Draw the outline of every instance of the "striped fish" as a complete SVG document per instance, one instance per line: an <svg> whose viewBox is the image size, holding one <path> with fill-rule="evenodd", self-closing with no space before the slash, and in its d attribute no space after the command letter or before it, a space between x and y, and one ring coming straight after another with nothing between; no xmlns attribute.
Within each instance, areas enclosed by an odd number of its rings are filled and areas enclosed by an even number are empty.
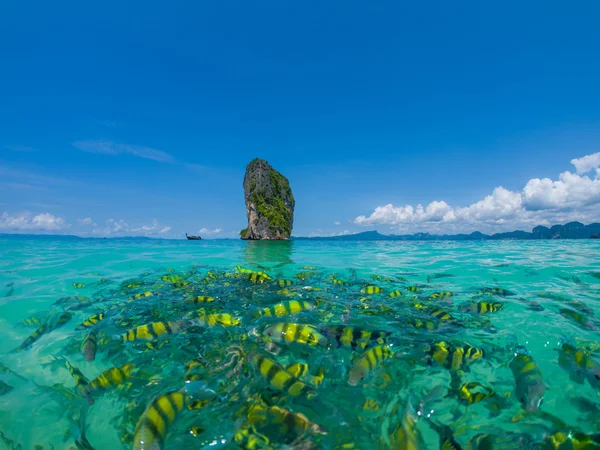
<svg viewBox="0 0 600 450"><path fill-rule="evenodd" d="M20 324L30 326L38 326L38 327L42 325L43 321L41 318L35 316L31 316L20 321Z"/></svg>
<svg viewBox="0 0 600 450"><path fill-rule="evenodd" d="M515 295L515 293L511 291L501 288L495 288L485 287L479 289L474 292L475 295L488 295L503 296L503 297L507 296L511 296Z"/></svg>
<svg viewBox="0 0 600 450"><path fill-rule="evenodd" d="M294 343L312 346L329 347L329 340L315 328L312 326L293 323L277 323L266 328L263 334L270 337L276 343L290 344Z"/></svg>
<svg viewBox="0 0 600 450"><path fill-rule="evenodd" d="M248 273L247 279L253 283L257 284L261 284L267 282L271 280L270 276L264 272L260 271L256 272L253 272L249 274Z"/></svg>
<svg viewBox="0 0 600 450"><path fill-rule="evenodd" d="M98 345L97 336L96 332L92 330L86 336L83 341L81 346L81 350L85 360L88 362L94 361L96 354Z"/></svg>
<svg viewBox="0 0 600 450"><path fill-rule="evenodd" d="M135 328L127 330L127 332L121 335L120 338L125 341L146 340L153 340L161 336L177 333L180 329L184 327L187 322L183 321L179 321L177 322L156 322L139 326Z"/></svg>
<svg viewBox="0 0 600 450"><path fill-rule="evenodd" d="M455 318L446 311L440 308L425 308L425 311L443 323L448 324L460 326L460 324L456 318Z"/></svg>
<svg viewBox="0 0 600 450"><path fill-rule="evenodd" d="M358 358L354 360L352 368L349 375L348 382L350 385L355 386L370 373L376 369L379 365L382 362L393 357L393 353L388 346L379 345L368 350Z"/></svg>
<svg viewBox="0 0 600 450"><path fill-rule="evenodd" d="M428 298L430 300L439 300L447 298L453 296L453 293L448 291L443 291L439 292L436 292L429 295Z"/></svg>
<svg viewBox="0 0 600 450"><path fill-rule="evenodd" d="M191 401L190 396L196 400L206 402L210 399L214 398L215 393L211 391L201 382L189 383L184 389L166 393L155 398L147 407L137 423L133 441L132 450L163 450L169 428L175 420L177 416L185 407L190 405Z"/></svg>
<svg viewBox="0 0 600 450"><path fill-rule="evenodd" d="M240 320L236 317L228 313L219 313L205 315L203 311L199 313L199 319L191 320L192 324L200 326L213 326L218 325L226 327L240 325Z"/></svg>
<svg viewBox="0 0 600 450"><path fill-rule="evenodd" d="M356 350L357 348L364 349L369 345L380 344L380 345L385 343L390 333L385 331L377 330L371 330L355 327L340 325L324 329L325 334L329 337L332 342L337 342L338 347L342 346Z"/></svg>
<svg viewBox="0 0 600 450"><path fill-rule="evenodd" d="M213 297L207 296L195 296L195 297L188 299L185 300L184 303L198 304L199 303L209 303L214 301L215 300Z"/></svg>
<svg viewBox="0 0 600 450"><path fill-rule="evenodd" d="M105 317L103 313L98 313L100 314L95 314L86 318L77 328L76 326L76 330L80 330L83 329L87 327L91 327L95 326L98 322L102 321Z"/></svg>
<svg viewBox="0 0 600 450"><path fill-rule="evenodd" d="M86 389L89 382L82 372L78 368L74 366L68 361L64 358L64 365L67 369L74 380L76 384L75 388L77 392L81 395L85 397L86 395Z"/></svg>
<svg viewBox="0 0 600 450"><path fill-rule="evenodd" d="M291 300L276 304L272 306L264 308L258 313L260 316L273 317L279 317L287 315L295 314L304 311L310 311L314 309L315 305L311 303L306 301L296 300Z"/></svg>
<svg viewBox="0 0 600 450"><path fill-rule="evenodd" d="M294 363L285 368L288 372L297 378L307 381L313 385L317 386L321 385L324 378L324 367L320 367L316 376L310 373L310 369L309 365L305 363L298 362Z"/></svg>
<svg viewBox="0 0 600 450"><path fill-rule="evenodd" d="M275 361L257 353L252 356L251 360L258 373L273 387L278 390L285 392L294 397L301 397L311 398L316 396L316 392L305 383L289 373Z"/></svg>
<svg viewBox="0 0 600 450"><path fill-rule="evenodd" d="M441 366L449 370L456 371L460 370L467 371L472 363L476 360L484 357L484 351L469 344L457 345L443 341L432 344L429 348L429 356Z"/></svg>
<svg viewBox="0 0 600 450"><path fill-rule="evenodd" d="M72 314L67 312L53 318L39 328L31 335L26 339L24 340L22 344L17 347L13 352L20 352L27 349L36 342L43 336L48 333L64 325L70 321L72 317Z"/></svg>
<svg viewBox="0 0 600 450"><path fill-rule="evenodd" d="M96 395L112 386L117 386L130 377L134 366L132 363L127 363L120 367L113 367L103 372L97 377L88 383L84 391L87 396Z"/></svg>
<svg viewBox="0 0 600 450"><path fill-rule="evenodd" d="M499 302L492 302L480 301L476 303L466 303L461 305L459 309L464 312L467 312L483 314L497 312L504 308L504 304Z"/></svg>
<svg viewBox="0 0 600 450"><path fill-rule="evenodd" d="M364 294L372 295L375 294L379 294L383 292L383 290L381 287L373 285L363 287L360 292Z"/></svg>
<svg viewBox="0 0 600 450"><path fill-rule="evenodd" d="M540 368L530 355L524 353L522 349L517 349L516 355L510 363L509 366L514 376L516 385L515 392L517 398L521 403L526 411L531 412L537 412L542 404L546 388Z"/></svg>
<svg viewBox="0 0 600 450"><path fill-rule="evenodd" d="M389 295L390 298L393 298L398 297L403 295L401 290L393 290Z"/></svg>
<svg viewBox="0 0 600 450"><path fill-rule="evenodd" d="M461 385L458 391L458 397L461 401L467 405L471 405L482 401L493 396L495 392L490 388L485 386L480 383L476 382L471 382Z"/></svg>
<svg viewBox="0 0 600 450"><path fill-rule="evenodd" d="M280 424L282 429L283 434L292 432L298 435L303 435L304 433L326 435L328 431L322 426L312 422L304 415L300 413L290 411L290 410L276 406L273 406L268 409L268 422L276 424Z"/></svg>

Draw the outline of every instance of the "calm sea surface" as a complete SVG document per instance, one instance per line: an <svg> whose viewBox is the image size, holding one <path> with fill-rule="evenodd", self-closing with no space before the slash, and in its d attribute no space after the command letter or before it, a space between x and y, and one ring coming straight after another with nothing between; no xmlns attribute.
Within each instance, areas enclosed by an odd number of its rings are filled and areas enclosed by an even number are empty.
<svg viewBox="0 0 600 450"><path fill-rule="evenodd" d="M600 430L600 241L410 242L352 242L296 241L285 242L114 240L0 237L0 448L87 448L104 449L127 448L439 448L439 439L453 439L463 448L475 448L485 434L496 448L516 448L543 443L557 431L592 434ZM171 400L172 411L150 411L163 394L182 393L181 409ZM91 381L111 367L121 367L122 373L99 386ZM82 349L90 335L97 341L97 349ZM103 314L101 319L81 324L93 314Z"/></svg>

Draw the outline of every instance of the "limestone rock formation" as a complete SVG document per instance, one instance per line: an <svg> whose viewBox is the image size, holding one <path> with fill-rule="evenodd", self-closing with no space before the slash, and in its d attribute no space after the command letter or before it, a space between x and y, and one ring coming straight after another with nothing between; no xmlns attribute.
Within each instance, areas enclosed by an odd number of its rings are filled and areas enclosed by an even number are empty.
<svg viewBox="0 0 600 450"><path fill-rule="evenodd" d="M248 227L240 232L241 239L262 240L288 240L292 232L295 201L287 178L273 168L267 161L258 158L251 161L247 166L243 184L248 222Z"/></svg>

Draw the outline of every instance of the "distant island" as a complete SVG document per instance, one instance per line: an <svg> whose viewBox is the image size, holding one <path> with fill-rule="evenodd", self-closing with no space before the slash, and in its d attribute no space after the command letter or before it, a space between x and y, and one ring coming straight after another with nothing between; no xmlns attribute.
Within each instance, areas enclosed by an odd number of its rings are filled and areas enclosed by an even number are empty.
<svg viewBox="0 0 600 450"><path fill-rule="evenodd" d="M363 240L406 241L458 240L519 240L554 239L585 239L596 238L600 233L600 223L594 223L587 225L577 222L570 222L564 225L555 225L549 228L545 226L537 226L530 232L519 230L489 235L484 234L478 231L468 234L440 235L425 233L419 233L408 235L385 235L375 231L369 231L353 234L325 237L294 237L295 240L324 240L347 241Z"/></svg>

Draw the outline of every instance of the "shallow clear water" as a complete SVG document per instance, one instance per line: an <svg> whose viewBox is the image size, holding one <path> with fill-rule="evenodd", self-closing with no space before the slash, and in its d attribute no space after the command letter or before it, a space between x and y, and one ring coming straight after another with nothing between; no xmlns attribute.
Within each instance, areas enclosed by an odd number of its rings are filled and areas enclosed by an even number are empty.
<svg viewBox="0 0 600 450"><path fill-rule="evenodd" d="M409 242L348 242L302 241L278 242L121 240L81 240L13 237L0 239L0 362L15 373L0 372L0 379L14 388L0 396L0 449L11 440L27 448L74 448L82 429L95 449L131 448L139 417L156 396L185 387L186 363L201 355L199 376L216 395L203 409L182 411L169 428L164 448L236 448L234 432L247 424L249 404L265 409L276 405L302 414L328 431L324 433L281 430L273 414L255 420L257 433L275 447L315 448L390 448L411 448L397 436L406 414L417 417L414 434L418 448L438 448L438 428L449 424L458 443L464 447L478 434L487 433L518 448L524 442L539 442L560 429L598 434L600 426L600 390L585 378L580 385L572 373L557 364L561 341L587 346L591 364L598 364L594 343L600 342L600 241ZM348 382L351 369L364 350L339 347L330 329L340 325L386 331L390 335L382 342L395 356L380 363L353 386ZM259 353L285 367L295 362L307 362L313 375L324 369L323 380L310 398L282 393L261 376L251 358ZM547 386L540 412L525 413L515 393L515 378L510 366L516 352L532 356ZM130 362L136 366L128 382L91 396L94 403L76 393L75 382L64 365L65 359L91 380L108 368ZM270 343L264 328L282 321L310 325L327 339L324 346ZM441 366L427 351L440 340L455 346L467 344L485 350L485 356L457 370ZM152 341L123 342L119 336L128 329L160 320L180 324L180 330ZM75 330L87 316L104 312L106 317L92 330L106 337L93 361L86 362L79 347L91 328ZM19 352L12 352L40 326L19 323L30 316L51 324L67 310L71 319ZM290 299L308 301L315 309L281 317L259 317L261 309ZM456 387L468 382L478 382L494 391L494 395L470 406L460 402ZM465 305L477 301L503 303L503 309L487 314L465 311ZM201 322L211 313L229 313L241 323L225 327ZM267 273L271 281L255 284L234 268L238 266ZM476 295L483 287L508 289L510 296ZM184 301L199 294L214 297L215 301L195 306ZM78 299L54 304L67 296L88 296L92 301L77 308ZM456 322L439 321L433 314L438 308L450 313ZM415 328L415 320L434 323L434 330ZM452 292L451 298L429 298L435 292ZM128 302L134 295L152 291L153 296ZM382 293L362 293L368 285L382 288ZM189 426L201 426L205 431L193 437ZM581 315L580 322L567 314L565 308ZM58 382L72 395L57 393ZM291 286L279 287L278 280L291 280ZM311 272L305 280L297 277L300 272ZM417 286L421 292L409 292L407 286ZM389 294L397 289L402 295L390 298ZM206 280L209 270L216 278Z"/></svg>

